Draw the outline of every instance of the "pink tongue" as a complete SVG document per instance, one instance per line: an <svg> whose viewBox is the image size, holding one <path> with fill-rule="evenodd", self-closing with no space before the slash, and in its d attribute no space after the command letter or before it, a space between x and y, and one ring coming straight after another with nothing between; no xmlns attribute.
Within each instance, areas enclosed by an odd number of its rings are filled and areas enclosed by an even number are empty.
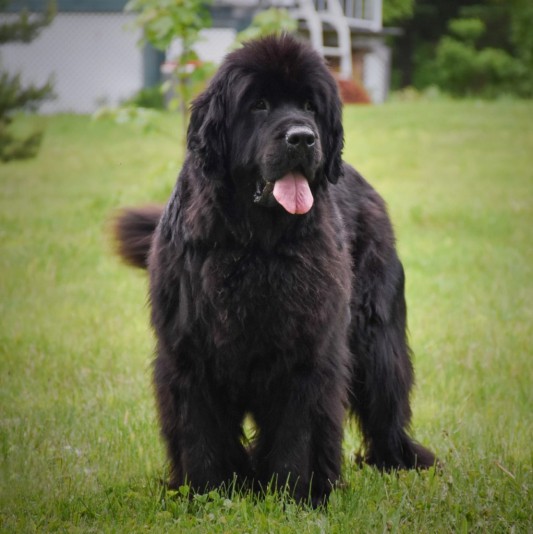
<svg viewBox="0 0 533 534"><path fill-rule="evenodd" d="M274 185L273 194L278 203L288 212L292 214L303 214L308 212L313 205L314 200L307 181L304 176L298 173L289 173L282 178L276 181Z"/></svg>

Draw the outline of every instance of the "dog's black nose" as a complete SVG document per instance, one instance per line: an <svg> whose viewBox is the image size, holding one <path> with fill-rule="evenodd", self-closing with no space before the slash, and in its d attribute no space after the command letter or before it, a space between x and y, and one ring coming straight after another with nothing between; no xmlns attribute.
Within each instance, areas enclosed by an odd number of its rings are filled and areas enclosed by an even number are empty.
<svg viewBox="0 0 533 534"><path fill-rule="evenodd" d="M315 135L313 131L309 128L304 126L297 126L289 129L286 134L286 141L289 146L295 148L309 148L314 146L315 142Z"/></svg>

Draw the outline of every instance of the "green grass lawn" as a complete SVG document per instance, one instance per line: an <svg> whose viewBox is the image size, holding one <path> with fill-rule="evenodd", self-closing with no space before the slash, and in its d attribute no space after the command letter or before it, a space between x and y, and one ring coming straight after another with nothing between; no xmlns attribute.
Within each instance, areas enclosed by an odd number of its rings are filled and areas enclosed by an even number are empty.
<svg viewBox="0 0 533 534"><path fill-rule="evenodd" d="M386 198L397 232L399 249L406 268L410 329L418 381L413 397L415 435L436 451L445 464L441 472L386 474L354 465L353 457L359 446L358 432L349 427L345 441L345 488L336 491L326 512L295 507L272 494L257 502L248 495L214 493L190 501L165 492L159 481L165 474L164 451L159 437L150 380L153 339L148 324L145 275L118 264L106 236L106 219L115 207L166 199L178 170L178 138L75 116L49 117L43 148L36 160L0 165L0 532L64 530L71 532L327 532L532 532L533 383L533 102L442 102L392 103L378 107L352 107L345 109L346 159L357 167ZM164 116L160 126L174 132L176 118Z"/></svg>

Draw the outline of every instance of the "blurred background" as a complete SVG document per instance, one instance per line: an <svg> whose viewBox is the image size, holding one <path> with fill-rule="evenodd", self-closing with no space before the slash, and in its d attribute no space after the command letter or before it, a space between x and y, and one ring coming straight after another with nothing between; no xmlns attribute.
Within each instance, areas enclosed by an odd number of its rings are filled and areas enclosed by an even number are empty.
<svg viewBox="0 0 533 534"><path fill-rule="evenodd" d="M28 23L43 23L29 39L21 34L2 39L1 70L11 74L21 73L22 82L39 86L51 80L55 97L41 104L43 113L67 112L91 113L104 105L116 105L140 95L140 103L147 106L161 105L157 93L183 49L183 41L192 41L186 62L188 75L204 64L217 65L243 31L251 36L280 29L295 31L310 40L338 74L346 101L384 102L393 90L440 91L457 96L480 96L490 98L509 96L529 97L533 95L533 34L529 30L533 24L533 2L526 0L229 0L166 2L146 0L58 0L2 0L1 22L16 22L24 9Z"/></svg>

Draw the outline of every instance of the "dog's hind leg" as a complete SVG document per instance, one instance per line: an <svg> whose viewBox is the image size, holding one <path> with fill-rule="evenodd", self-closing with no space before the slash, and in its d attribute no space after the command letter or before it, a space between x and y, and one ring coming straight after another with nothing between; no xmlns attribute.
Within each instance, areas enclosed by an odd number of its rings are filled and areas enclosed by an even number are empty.
<svg viewBox="0 0 533 534"><path fill-rule="evenodd" d="M351 408L357 417L363 433L366 452L365 461L384 469L428 467L436 462L433 453L411 439L408 432L411 414L409 397L414 377L406 335L406 308L404 294L404 273L400 262L394 254L383 270L375 269L377 262L368 261L359 265L359 294L352 310L353 322L350 343L353 355L350 400ZM368 265L375 268L367 270Z"/></svg>

